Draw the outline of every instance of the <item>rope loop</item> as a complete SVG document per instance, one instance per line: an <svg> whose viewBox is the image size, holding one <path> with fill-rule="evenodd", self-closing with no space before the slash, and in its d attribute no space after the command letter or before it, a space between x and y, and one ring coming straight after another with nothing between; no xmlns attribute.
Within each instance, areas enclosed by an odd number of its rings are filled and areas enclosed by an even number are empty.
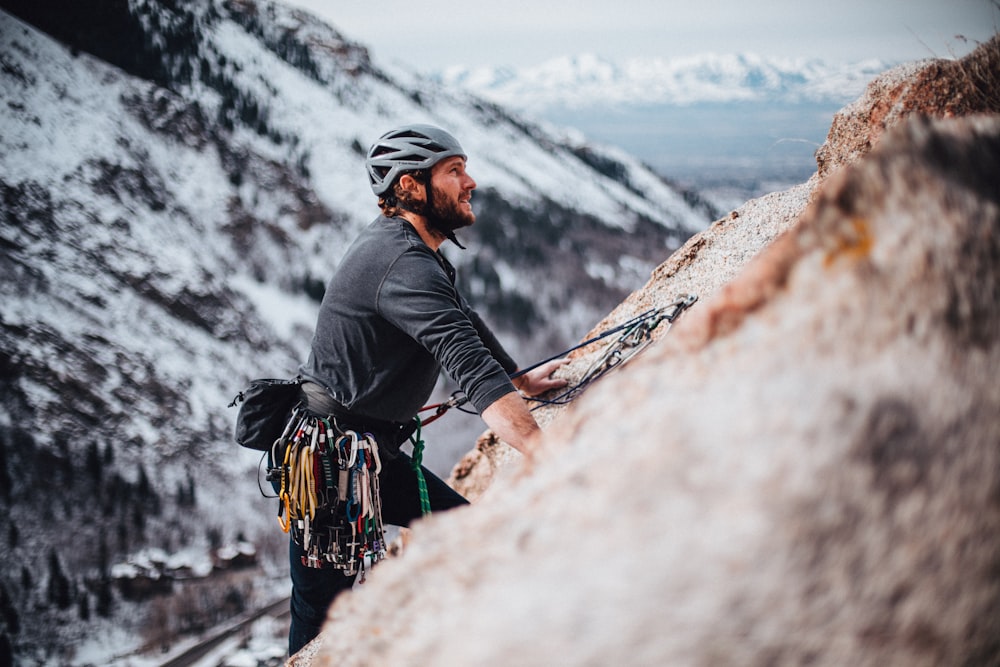
<svg viewBox="0 0 1000 667"><path fill-rule="evenodd" d="M431 510L428 491L425 477L423 472L422 465L423 453L425 446L422 436L421 420L419 416L415 417L417 424L413 434L409 437L413 448L411 459L411 466L415 473L417 478L422 515L426 516L431 514Z"/></svg>

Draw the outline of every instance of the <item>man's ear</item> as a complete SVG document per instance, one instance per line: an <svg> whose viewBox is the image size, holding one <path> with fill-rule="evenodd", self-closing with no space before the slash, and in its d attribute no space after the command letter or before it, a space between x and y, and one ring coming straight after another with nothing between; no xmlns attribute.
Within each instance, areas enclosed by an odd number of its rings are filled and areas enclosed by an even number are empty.
<svg viewBox="0 0 1000 667"><path fill-rule="evenodd" d="M398 183L401 189L406 192L412 193L416 193L422 189L423 185L415 178L410 174L407 173L400 176Z"/></svg>

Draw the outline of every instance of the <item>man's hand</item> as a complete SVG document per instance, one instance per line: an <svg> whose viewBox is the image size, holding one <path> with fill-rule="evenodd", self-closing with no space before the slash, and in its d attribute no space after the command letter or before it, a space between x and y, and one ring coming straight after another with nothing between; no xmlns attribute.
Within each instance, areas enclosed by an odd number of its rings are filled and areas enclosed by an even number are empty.
<svg viewBox="0 0 1000 667"><path fill-rule="evenodd" d="M533 460L533 453L538 444L541 432L524 399L516 393L511 392L497 400L482 412L482 418L495 434L502 440L513 446L524 455L528 464ZM555 370L568 363L569 359L559 359L547 363L513 380L515 387L520 391L530 396L567 386L568 380L549 378Z"/></svg>
<svg viewBox="0 0 1000 667"><path fill-rule="evenodd" d="M568 380L549 377L552 373L569 362L569 358L562 358L551 361L536 368L513 380L514 385L519 391L528 396L537 396L553 389L563 388L568 385Z"/></svg>

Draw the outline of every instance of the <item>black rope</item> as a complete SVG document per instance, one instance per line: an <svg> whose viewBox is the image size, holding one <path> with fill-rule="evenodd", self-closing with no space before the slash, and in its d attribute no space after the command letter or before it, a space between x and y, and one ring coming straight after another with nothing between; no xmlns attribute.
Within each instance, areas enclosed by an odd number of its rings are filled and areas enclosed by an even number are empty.
<svg viewBox="0 0 1000 667"><path fill-rule="evenodd" d="M614 333L623 332L612 345L584 374L582 378L552 398L527 397L528 400L538 403L532 411L548 405L562 405L567 404L576 398L578 394L611 371L620 366L635 356L652 342L652 333L664 320L670 325L688 308L695 303L697 297L693 295L683 295L667 306L650 310L631 320L572 349L577 349Z"/></svg>
<svg viewBox="0 0 1000 667"><path fill-rule="evenodd" d="M588 386L636 355L652 341L652 331L664 321L671 325L680 315L697 301L697 295L681 295L673 302L664 307L650 309L621 324L617 325L557 354L511 374L509 378L514 379L550 362L560 359L575 351L619 333L619 337L598 361L593 364L579 381L567 387L559 394L552 398L526 397L531 401L538 403L532 410L536 410L547 405L561 405L569 403ZM474 411L462 407L469 399L459 390L452 393L448 402L430 407L438 409L438 417L450 408L455 408L468 414L478 414Z"/></svg>
<svg viewBox="0 0 1000 667"><path fill-rule="evenodd" d="M661 309L650 309L630 320L614 327L557 354L518 371L510 375L510 379L515 379L545 364L564 357L572 352L599 341L627 328L633 327L638 324L654 316Z"/></svg>

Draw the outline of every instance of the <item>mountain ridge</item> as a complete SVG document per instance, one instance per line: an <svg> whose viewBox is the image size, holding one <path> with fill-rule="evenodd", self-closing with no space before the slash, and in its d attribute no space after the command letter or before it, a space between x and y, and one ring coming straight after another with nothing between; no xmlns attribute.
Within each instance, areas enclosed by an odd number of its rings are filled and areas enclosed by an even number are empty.
<svg viewBox="0 0 1000 667"><path fill-rule="evenodd" d="M753 102L844 102L858 95L872 78L895 64L877 59L842 63L829 63L818 59L765 57L750 52L727 54L708 52L677 58L634 58L616 61L590 53L562 56L532 66L450 67L431 74L435 80L464 88L513 108L540 112L546 109L614 108L620 106L684 106L698 103Z"/></svg>
<svg viewBox="0 0 1000 667"><path fill-rule="evenodd" d="M636 58L617 62L591 54L577 54L523 67L452 67L433 74L435 80L457 86L558 127L570 127L590 140L620 147L669 178L697 190L724 212L748 200L802 182L814 169L813 151L821 145L833 114L861 93L866 83L891 65L875 59L855 62L826 62L821 60L764 57L751 53L704 53L674 59Z"/></svg>

